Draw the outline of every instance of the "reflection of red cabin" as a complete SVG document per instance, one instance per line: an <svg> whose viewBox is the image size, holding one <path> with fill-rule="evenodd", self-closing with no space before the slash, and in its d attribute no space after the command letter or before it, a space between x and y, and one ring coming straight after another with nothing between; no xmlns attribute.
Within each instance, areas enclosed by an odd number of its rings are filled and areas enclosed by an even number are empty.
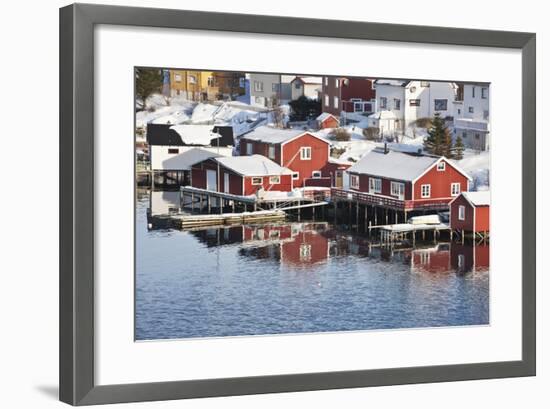
<svg viewBox="0 0 550 409"><path fill-rule="evenodd" d="M192 166L191 175L191 183L193 187L238 195L251 195L261 188L267 191L291 191L293 187L292 172L261 155L254 155L247 157L220 157L207 159Z"/></svg>
<svg viewBox="0 0 550 409"><path fill-rule="evenodd" d="M339 120L333 115L329 113L325 112L324 112L316 118L318 125L320 129L335 128L339 127Z"/></svg>
<svg viewBox="0 0 550 409"><path fill-rule="evenodd" d="M490 262L490 246L487 244L477 245L474 243L461 244L454 241L451 245L451 266L459 272L485 271L489 268Z"/></svg>
<svg viewBox="0 0 550 409"><path fill-rule="evenodd" d="M467 174L445 158L380 149L376 149L363 156L361 160L348 169L351 191L362 192L356 198L363 203L394 208L404 210L419 210L423 209L438 210L446 210L450 202L463 191L467 191L470 178Z"/></svg>
<svg viewBox="0 0 550 409"><path fill-rule="evenodd" d="M452 201L450 205L450 223L453 230L465 231L477 233L478 232L487 232L490 230L489 221L490 199L490 193L487 191L479 192L464 192Z"/></svg>
<svg viewBox="0 0 550 409"><path fill-rule="evenodd" d="M448 272L450 263L450 252L448 248L442 248L440 245L434 248L424 249L416 249L411 252L411 262L412 266L415 270L429 273Z"/></svg>
<svg viewBox="0 0 550 409"><path fill-rule="evenodd" d="M305 230L300 232L294 237L292 241L286 241L282 243L281 259L283 263L295 265L311 265L311 264L327 260L329 252L329 246L328 239L319 232L306 228Z"/></svg>
<svg viewBox="0 0 550 409"><path fill-rule="evenodd" d="M311 179L321 179L321 181L315 181L316 186L330 187L333 176L329 167L330 142L309 132L292 129L282 129L265 126L261 126L240 138L240 155L247 155L259 154L264 156L293 171L293 179L294 187L312 186Z"/></svg>

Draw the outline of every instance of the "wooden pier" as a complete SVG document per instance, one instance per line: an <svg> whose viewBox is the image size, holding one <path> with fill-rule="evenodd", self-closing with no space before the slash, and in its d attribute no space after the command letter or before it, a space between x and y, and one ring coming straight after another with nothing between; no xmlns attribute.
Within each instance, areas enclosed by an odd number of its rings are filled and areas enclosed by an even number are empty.
<svg viewBox="0 0 550 409"><path fill-rule="evenodd" d="M438 241L442 232L450 233L451 230L448 224L441 223L437 224L422 224L402 223L400 224L395 224L375 226L369 226L369 230L375 229L379 229L380 235L380 242L382 246L393 246L408 241L413 243L413 247L415 246L418 234L421 234L421 239L426 241L426 232L431 232L432 238L435 244Z"/></svg>
<svg viewBox="0 0 550 409"><path fill-rule="evenodd" d="M285 212L276 210L274 211L261 211L237 213L207 214L186 214L182 213L158 216L155 216L154 218L163 220L173 227L181 229L190 229L200 227L205 227L237 224L271 222L284 221L286 217Z"/></svg>

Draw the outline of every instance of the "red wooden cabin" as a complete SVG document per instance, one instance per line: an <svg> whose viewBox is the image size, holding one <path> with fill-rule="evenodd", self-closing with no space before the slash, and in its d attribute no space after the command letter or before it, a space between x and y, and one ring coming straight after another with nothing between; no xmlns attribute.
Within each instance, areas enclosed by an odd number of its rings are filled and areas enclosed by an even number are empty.
<svg viewBox="0 0 550 409"><path fill-rule="evenodd" d="M329 113L325 112L321 113L316 119L317 122L320 129L322 129L337 128L339 125L339 121L337 117Z"/></svg>
<svg viewBox="0 0 550 409"><path fill-rule="evenodd" d="M490 228L489 223L490 199L490 193L487 191L482 191L478 192L463 192L450 203L450 225L453 230L477 233L484 233L489 232Z"/></svg>
<svg viewBox="0 0 550 409"><path fill-rule="evenodd" d="M333 188L333 195L352 199L364 204L383 207L401 211L424 210L447 210L449 203L463 191L467 191L470 178L467 174L446 158L393 151L386 149L375 149L367 154L358 162L348 169L350 192Z"/></svg>
<svg viewBox="0 0 550 409"><path fill-rule="evenodd" d="M281 191L288 192L293 189L292 172L288 169L282 167L262 155L254 155L247 157L238 156L230 157L219 157L207 159L192 166L191 173L191 183L193 187L237 195L252 195L262 188L266 191Z"/></svg>
<svg viewBox="0 0 550 409"><path fill-rule="evenodd" d="M257 154L265 156L280 165L293 171L293 187L316 186L331 187L335 178L334 165L330 159L330 142L310 132L292 129L284 129L262 126L241 137L240 142L240 155L252 155Z"/></svg>

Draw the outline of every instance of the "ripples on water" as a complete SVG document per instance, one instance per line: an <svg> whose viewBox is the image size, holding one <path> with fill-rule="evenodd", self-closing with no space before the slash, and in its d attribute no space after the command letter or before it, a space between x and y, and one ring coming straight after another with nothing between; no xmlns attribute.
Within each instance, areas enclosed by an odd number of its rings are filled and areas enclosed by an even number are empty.
<svg viewBox="0 0 550 409"><path fill-rule="evenodd" d="M150 202L146 196L138 200L136 234L136 340L271 334L473 325L489 324L489 298L488 247L445 243L416 250L391 253L372 247L370 251L366 238L337 230L328 223L289 223L273 226L238 226L189 232L170 230L147 230L146 212Z"/></svg>

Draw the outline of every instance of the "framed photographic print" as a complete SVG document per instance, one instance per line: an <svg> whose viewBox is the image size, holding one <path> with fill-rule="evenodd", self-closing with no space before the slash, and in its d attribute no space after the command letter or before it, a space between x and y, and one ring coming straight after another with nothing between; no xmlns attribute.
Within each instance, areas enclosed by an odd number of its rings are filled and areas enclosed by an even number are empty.
<svg viewBox="0 0 550 409"><path fill-rule="evenodd" d="M524 33L77 4L60 9L60 203L60 400L80 405L535 375L535 34Z"/></svg>

